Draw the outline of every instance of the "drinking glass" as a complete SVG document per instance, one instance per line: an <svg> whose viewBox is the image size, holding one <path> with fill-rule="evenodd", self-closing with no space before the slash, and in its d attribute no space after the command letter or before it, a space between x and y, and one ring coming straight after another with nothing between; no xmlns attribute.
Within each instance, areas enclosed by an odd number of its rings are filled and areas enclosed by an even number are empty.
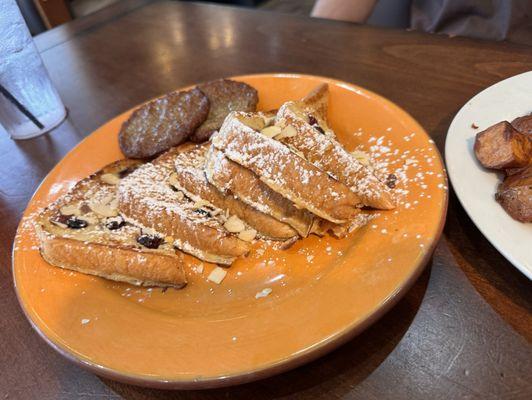
<svg viewBox="0 0 532 400"><path fill-rule="evenodd" d="M66 115L65 108L49 77L15 0L0 0L0 128L3 127L13 139L25 139L37 136L52 129L62 122Z"/></svg>

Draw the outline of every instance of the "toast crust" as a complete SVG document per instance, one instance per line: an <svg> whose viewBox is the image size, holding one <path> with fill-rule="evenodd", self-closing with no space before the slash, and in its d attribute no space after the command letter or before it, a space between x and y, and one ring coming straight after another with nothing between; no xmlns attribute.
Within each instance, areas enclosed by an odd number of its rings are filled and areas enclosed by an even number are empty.
<svg viewBox="0 0 532 400"><path fill-rule="evenodd" d="M175 160L176 174L173 176L172 183L175 187L184 192L186 196L197 202L206 201L215 208L226 211L230 215L235 215L265 238L276 240L285 240L298 235L297 232L287 224L281 222L267 214L264 213L230 195L225 194L220 191L208 181L205 175L204 168L206 161L206 156L210 147L210 143L193 146L178 155Z"/></svg>
<svg viewBox="0 0 532 400"><path fill-rule="evenodd" d="M228 159L222 152L211 146L209 152L205 166L205 171L208 181L220 191L229 196L233 195L243 202L265 214L270 215L277 220L287 224L293 228L302 237L306 237L310 232L313 223L314 217L311 213L305 210L296 208L292 202L273 190L260 180L258 176L251 171Z"/></svg>
<svg viewBox="0 0 532 400"><path fill-rule="evenodd" d="M123 282L138 286L153 286L183 288L186 284L185 274L182 267L183 259L182 254L165 254L154 252L148 252L137 249L97 243L89 243L67 238L63 238L41 231L39 235L41 256L49 263L58 267L105 278L111 280Z"/></svg>
<svg viewBox="0 0 532 400"><path fill-rule="evenodd" d="M194 202L175 191L170 184L170 178L175 169L175 157L191 145L186 145L171 149L152 162L143 165L120 182L118 193L118 207L122 216L147 230L153 230L173 239L174 245L181 250L208 262L230 265L237 257L245 255L250 251L250 244L227 232L220 221L204 210L198 211L202 207L196 207Z"/></svg>
<svg viewBox="0 0 532 400"><path fill-rule="evenodd" d="M316 119L317 123L323 130L326 136L334 138L335 134L328 125L327 120L329 95L328 84L322 83L316 87L298 102L306 115L311 115Z"/></svg>
<svg viewBox="0 0 532 400"><path fill-rule="evenodd" d="M262 181L272 189L292 201L299 207L304 208L321 217L335 223L343 223L354 217L359 211L361 204L360 200L348 187L334 179L291 151L280 142L262 135L243 123L240 119L253 119L253 115L242 113L233 113L228 116L219 132L212 137L212 142L215 147L223 152L231 160L249 169L259 176Z"/></svg>
<svg viewBox="0 0 532 400"><path fill-rule="evenodd" d="M393 209L395 206L392 194L388 187L376 177L370 169L355 158L343 148L341 144L333 138L322 133L308 122L309 115L295 102L287 102L280 108L276 118L276 125L282 128L289 126L295 127L297 134L293 136L281 138L280 141L289 147L301 152L304 157L315 166L348 186L360 199L365 206L380 209Z"/></svg>

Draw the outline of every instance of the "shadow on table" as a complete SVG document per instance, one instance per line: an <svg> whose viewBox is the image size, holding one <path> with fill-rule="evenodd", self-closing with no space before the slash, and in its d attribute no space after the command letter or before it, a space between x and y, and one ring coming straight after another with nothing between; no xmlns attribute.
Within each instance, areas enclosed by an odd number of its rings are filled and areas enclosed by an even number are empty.
<svg viewBox="0 0 532 400"><path fill-rule="evenodd" d="M296 392L305 392L318 385L320 394L327 398L327 393L334 391L335 396L340 396L368 377L393 351L408 330L421 304L429 281L431 260L426 270L403 299L382 318L360 335L331 353L311 363L280 375L262 380L230 388L195 391L170 391L141 388L101 379L113 391L126 399L217 399L221 398L242 399L282 398Z"/></svg>
<svg viewBox="0 0 532 400"><path fill-rule="evenodd" d="M457 262L479 294L485 299L496 312L516 329L522 335L531 340L529 328L526 321L530 321L530 315L532 311L532 296L530 291L531 285L529 279L503 257L480 232L468 216L455 195L451 190L449 212L444 233L452 253Z"/></svg>
<svg viewBox="0 0 532 400"><path fill-rule="evenodd" d="M68 116L60 125L49 132L35 138L24 140L12 141L13 145L13 150L18 152L20 156L24 157L29 165L36 166L39 171L47 172L77 144L85 137L73 124Z"/></svg>

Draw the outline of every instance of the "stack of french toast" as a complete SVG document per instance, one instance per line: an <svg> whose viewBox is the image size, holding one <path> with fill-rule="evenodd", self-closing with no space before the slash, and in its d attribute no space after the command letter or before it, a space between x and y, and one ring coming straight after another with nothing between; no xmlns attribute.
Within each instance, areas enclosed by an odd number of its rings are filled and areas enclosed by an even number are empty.
<svg viewBox="0 0 532 400"><path fill-rule="evenodd" d="M37 222L41 254L51 265L138 285L182 288L186 283L186 264L182 253L187 253L203 261L227 267L239 258L248 255L256 241L276 241L282 250L311 234L343 237L364 224L365 209L392 209L395 205L391 188L376 176L367 158L353 155L344 149L327 123L328 87L322 84L301 100L285 102L278 110L267 112L255 111L257 100L253 100L253 87L242 88L243 83L223 80L214 82L215 91L197 88L207 99L208 109L199 95L190 91L173 93L142 106L125 122L119 135L122 150L129 158L114 163L77 183L72 190L41 212ZM232 100L233 89L240 92L240 101ZM198 115L186 115L187 107ZM221 89L225 96L216 98Z"/></svg>

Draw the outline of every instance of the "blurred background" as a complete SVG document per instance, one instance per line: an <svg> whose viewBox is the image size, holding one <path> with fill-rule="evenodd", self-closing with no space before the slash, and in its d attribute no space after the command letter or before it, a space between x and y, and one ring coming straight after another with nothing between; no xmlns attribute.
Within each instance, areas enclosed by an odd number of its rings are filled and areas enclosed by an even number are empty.
<svg viewBox="0 0 532 400"><path fill-rule="evenodd" d="M209 3L220 3L228 5L254 8L276 12L319 17L367 24L375 26L402 29L415 29L433 33L441 33L453 36L468 36L476 38L492 40L505 40L518 43L532 45L532 0L210 0ZM32 34L35 35L74 19L86 16L126 0L17 0Z"/></svg>
<svg viewBox="0 0 532 400"><path fill-rule="evenodd" d="M98 11L109 6L124 0L17 0L32 34L35 35L53 27L60 25L73 19L82 17ZM211 3L219 3L238 6L262 8L282 12L309 15L316 0L210 0Z"/></svg>

